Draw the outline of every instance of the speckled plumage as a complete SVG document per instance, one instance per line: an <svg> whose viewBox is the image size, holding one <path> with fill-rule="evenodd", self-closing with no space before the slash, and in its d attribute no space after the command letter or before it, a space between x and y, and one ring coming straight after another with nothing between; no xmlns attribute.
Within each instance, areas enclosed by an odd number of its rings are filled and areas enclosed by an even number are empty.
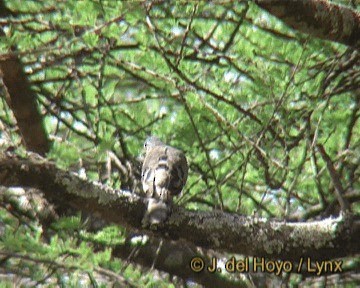
<svg viewBox="0 0 360 288"><path fill-rule="evenodd" d="M188 166L186 158L183 152L170 146L164 144L157 137L149 137L145 142L144 146L146 150L146 153L142 169L142 181L143 189L147 196L167 202L171 201L173 196L180 194L187 180L188 172Z"/></svg>

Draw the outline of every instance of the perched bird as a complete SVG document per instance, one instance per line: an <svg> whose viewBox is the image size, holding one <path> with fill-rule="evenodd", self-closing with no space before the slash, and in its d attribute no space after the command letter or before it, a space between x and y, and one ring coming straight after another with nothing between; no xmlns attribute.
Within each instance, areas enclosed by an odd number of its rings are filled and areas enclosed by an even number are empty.
<svg viewBox="0 0 360 288"><path fill-rule="evenodd" d="M162 223L167 218L171 205L173 196L180 194L186 182L188 173L188 165L184 153L178 149L168 146L163 143L156 137L150 137L145 141L144 146L146 153L142 168L142 187L148 198L149 196L146 214L143 219L143 226Z"/></svg>
<svg viewBox="0 0 360 288"><path fill-rule="evenodd" d="M155 137L149 137L144 144L144 148L146 149L146 153L142 168L142 183L143 189L147 196L160 200L166 203L171 202L173 196L180 194L187 180L188 172L188 166L186 158L183 152L175 148L166 145L157 138Z"/></svg>

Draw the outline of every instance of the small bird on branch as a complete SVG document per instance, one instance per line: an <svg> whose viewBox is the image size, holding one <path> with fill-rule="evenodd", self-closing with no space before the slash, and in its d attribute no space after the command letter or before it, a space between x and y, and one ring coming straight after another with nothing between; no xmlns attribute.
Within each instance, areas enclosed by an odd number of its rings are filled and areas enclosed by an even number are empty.
<svg viewBox="0 0 360 288"><path fill-rule="evenodd" d="M157 138L155 137L150 137L145 141L144 146L146 153L142 168L142 183L143 189L147 197L151 198L148 205L147 216L149 219L151 224L159 223L165 220L168 208L167 204L171 205L173 197L180 194L187 181L188 171L188 166L186 158L183 152L173 147L166 145Z"/></svg>

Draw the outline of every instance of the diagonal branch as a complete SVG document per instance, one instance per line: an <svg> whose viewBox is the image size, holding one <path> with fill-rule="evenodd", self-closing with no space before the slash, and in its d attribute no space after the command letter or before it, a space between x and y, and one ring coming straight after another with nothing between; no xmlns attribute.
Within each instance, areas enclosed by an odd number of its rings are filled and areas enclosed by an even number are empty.
<svg viewBox="0 0 360 288"><path fill-rule="evenodd" d="M7 58L0 59L0 75L6 88L6 101L13 111L15 117L22 137L27 149L34 152L44 155L49 151L50 143L47 133L43 124L43 120L36 101L35 93L31 90L29 82L23 70L23 66L19 59L14 56L9 55L9 57Z"/></svg>
<svg viewBox="0 0 360 288"><path fill-rule="evenodd" d="M359 44L360 26L360 13L356 11L343 6L337 5L325 0L303 0L293 1L271 0L255 0L256 4L260 7L266 10L283 21L292 28L319 38L337 42L351 46L355 46Z"/></svg>
<svg viewBox="0 0 360 288"><path fill-rule="evenodd" d="M343 212L344 211L350 209L349 203L347 201L343 196L345 193L345 191L340 181L340 176L337 172L329 156L326 152L323 146L324 145L318 144L317 147L319 151L320 154L325 162L331 178L336 192L336 196Z"/></svg>

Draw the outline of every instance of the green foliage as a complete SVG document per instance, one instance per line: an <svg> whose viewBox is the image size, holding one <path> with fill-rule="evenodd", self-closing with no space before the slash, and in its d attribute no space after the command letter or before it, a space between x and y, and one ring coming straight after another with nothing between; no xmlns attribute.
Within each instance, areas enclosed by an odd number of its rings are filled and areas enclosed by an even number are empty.
<svg viewBox="0 0 360 288"><path fill-rule="evenodd" d="M89 233L85 231L84 230L81 234L83 239L91 240L92 241L105 244L109 246L124 244L125 240L124 235L125 237L125 231L119 227L117 226L109 226L96 233Z"/></svg>
<svg viewBox="0 0 360 288"><path fill-rule="evenodd" d="M36 282L51 286L61 282L67 287L79 287L87 283L90 285L90 277L85 276L91 273L99 273L98 268L107 269L111 269L116 273L121 270L124 270L123 277L139 281L139 283L150 283L146 285L160 285L159 280L153 280L151 276L147 274L140 273L137 268L129 266L118 260L112 259L112 247L123 244L125 240L125 231L115 226L109 226L95 233L91 233L83 230L80 216L72 217L64 217L55 222L51 226L52 231L49 235L44 233L40 224L29 220L24 226L16 217L4 209L0 209L0 222L3 223L1 227L0 250L2 257L9 257L7 261L7 267L17 267L12 273L20 272L24 279L23 283L29 285ZM102 288L105 284L100 281L98 284ZM100 249L96 248L100 243L104 249ZM51 280L47 280L52 275Z"/></svg>
<svg viewBox="0 0 360 288"><path fill-rule="evenodd" d="M344 188L359 189L359 150L360 128L358 120L353 123L360 99L353 90L359 86L358 64L346 65L352 56L350 48L296 32L249 1L198 2L166 1L161 2L111 1L8 1L4 4L16 15L3 19L5 36L1 36L0 56L14 50L23 64L33 89L36 93L47 131L53 141L52 149L46 156L62 168L77 172L83 169L89 179L100 181L111 151L127 170L129 164L139 176L140 165L138 161L144 139L150 134L159 136L164 141L185 151L190 167L189 179L182 196L176 199L176 203L193 210L210 210L221 208L227 211L250 215L256 212L265 217L282 217L290 220L314 206L332 203L335 198L333 183L324 160L317 150L317 145L323 145L339 175ZM125 229L110 226L94 233L87 232L79 216L63 218L52 224L53 235L43 235L41 225L35 221L29 228L2 208L0 215L6 228L1 237L1 250L32 259L13 258L11 262L28 271L35 282L47 276L46 266L56 265L56 276L63 286L78 286L83 272L91 274L99 267L106 267L128 279L137 280L148 287L162 287L159 280L152 280L151 273L142 275L139 269L111 257L111 248L96 251L95 246L110 247L124 244L126 233ZM24 153L11 111L2 96L0 103L0 124L7 127L0 135L0 139L7 139L20 153ZM106 183L115 188L139 191L139 187L128 179L113 160L111 176ZM60 275L66 269L77 272Z"/></svg>

